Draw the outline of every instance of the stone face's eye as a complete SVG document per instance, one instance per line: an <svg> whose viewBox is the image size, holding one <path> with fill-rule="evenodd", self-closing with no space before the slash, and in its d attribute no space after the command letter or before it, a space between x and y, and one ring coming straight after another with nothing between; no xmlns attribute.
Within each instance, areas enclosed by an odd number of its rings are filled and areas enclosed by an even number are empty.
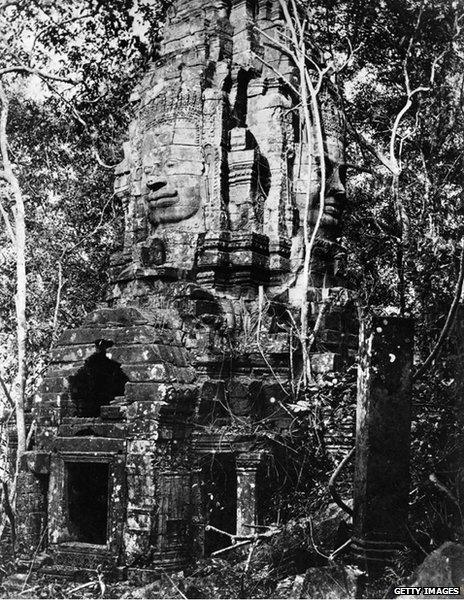
<svg viewBox="0 0 464 600"><path fill-rule="evenodd" d="M168 160L165 165L168 168L172 168L176 166L177 162L174 160Z"/></svg>
<svg viewBox="0 0 464 600"><path fill-rule="evenodd" d="M334 166L333 162L329 160L325 160L326 174L326 178L328 178L332 176L334 171Z"/></svg>

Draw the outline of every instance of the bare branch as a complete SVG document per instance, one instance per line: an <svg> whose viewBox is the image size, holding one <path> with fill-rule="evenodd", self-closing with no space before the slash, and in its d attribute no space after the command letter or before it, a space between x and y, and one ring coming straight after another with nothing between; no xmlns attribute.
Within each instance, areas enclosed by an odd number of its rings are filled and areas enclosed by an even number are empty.
<svg viewBox="0 0 464 600"><path fill-rule="evenodd" d="M19 6L23 3L22 2L21 0L2 0L4 1L0 3L0 10L3 10L12 6L18 7Z"/></svg>
<svg viewBox="0 0 464 600"><path fill-rule="evenodd" d="M413 44L419 28L426 0L422 0L422 1L416 21L415 25L414 30L409 40L408 46L403 63L403 74L404 72L405 85L408 96L410 95L410 82L408 70L408 66L409 58L411 54Z"/></svg>
<svg viewBox="0 0 464 600"><path fill-rule="evenodd" d="M303 38L304 34L304 28L305 24L303 25L301 24L298 11L295 0L290 0L292 7L294 16L294 20L296 24L300 38Z"/></svg>
<svg viewBox="0 0 464 600"><path fill-rule="evenodd" d="M351 43L351 41L348 37L344 38L346 39L348 46L348 51L347 56L345 60L340 67L336 68L336 73L339 74L343 72L346 68L356 52L358 51L362 44L358 44L354 50Z"/></svg>
<svg viewBox="0 0 464 600"><path fill-rule="evenodd" d="M118 163L112 165L104 162L100 156L98 149L94 146L92 146L92 153L98 164L102 167L109 170L113 170L118 164Z"/></svg>
<svg viewBox="0 0 464 600"><path fill-rule="evenodd" d="M63 280L62 259L58 263L58 277L57 290L55 304L53 320L52 331L52 341L56 340L55 339L58 324L59 306L60 308L62 290L63 288Z"/></svg>
<svg viewBox="0 0 464 600"><path fill-rule="evenodd" d="M40 30L35 37L30 50L29 54L30 58L33 54L38 41L49 31L54 28L60 28L64 26L78 21L87 19L93 17L90 13L88 14L80 15L65 19L60 22L53 21L50 25L49 23Z"/></svg>
<svg viewBox="0 0 464 600"><path fill-rule="evenodd" d="M78 85L83 82L71 78L58 76L47 72L29 67L25 65L16 65L0 69L0 77L12 73L19 73L24 74L35 75L45 80L50 80L65 83L72 85Z"/></svg>
<svg viewBox="0 0 464 600"><path fill-rule="evenodd" d="M268 34L263 30L257 27L254 28L269 41L270 45L273 45L278 48L283 52L288 55L295 61L298 61L295 53L292 49Z"/></svg>
<svg viewBox="0 0 464 600"><path fill-rule="evenodd" d="M297 34L294 26L292 20L291 16L288 9L287 2L284 0L279 0L279 3L284 13L286 23L288 28L289 28L291 37L295 48L299 48L299 42Z"/></svg>
<svg viewBox="0 0 464 600"><path fill-rule="evenodd" d="M337 467L333 473L329 481L328 485L328 489L333 499L338 506L348 514L353 517L353 512L352 508L347 505L342 499L338 493L336 489L336 482L340 474L346 465L353 456L355 452L355 448L354 446L342 460Z"/></svg>
<svg viewBox="0 0 464 600"><path fill-rule="evenodd" d="M14 408L14 402L4 380L0 374L0 385L11 407Z"/></svg>
<svg viewBox="0 0 464 600"><path fill-rule="evenodd" d="M348 118L344 118L348 129L356 138L360 146L364 148L371 154L384 166L391 172L393 172L392 166L390 162L386 156L379 150L360 132L352 125Z"/></svg>
<svg viewBox="0 0 464 600"><path fill-rule="evenodd" d="M15 245L16 241L16 240L13 228L8 214L5 209L1 200L0 198L0 212L5 225L6 231L9 238L13 245Z"/></svg>
<svg viewBox="0 0 464 600"><path fill-rule="evenodd" d="M446 495L459 509L460 507L460 503L458 499L445 485L438 480L437 476L433 473L429 475L429 481L436 487Z"/></svg>
<svg viewBox="0 0 464 600"><path fill-rule="evenodd" d="M430 91L429 87L420 86L408 92L406 103L397 115L395 119L391 134L389 151L390 155L390 169L395 176L399 176L400 172L398 161L395 155L396 140L399 126L404 116L412 106L412 99L415 94L424 91ZM409 89L409 83L406 83L407 89Z"/></svg>
<svg viewBox="0 0 464 600"><path fill-rule="evenodd" d="M113 170L118 164L111 165L104 162L101 158L98 150L94 144L93 141L92 135L86 122L82 117L80 113L77 109L73 103L68 100L47 80L47 85L50 90L61 99L64 103L68 105L76 121L80 123L84 129L84 131L91 140L92 140L91 149L92 154L100 166L106 169Z"/></svg>
<svg viewBox="0 0 464 600"><path fill-rule="evenodd" d="M274 67L268 62L260 56L255 53L253 53L255 57L274 73L277 77L287 85L293 92L296 96L300 97L300 91L291 83Z"/></svg>
<svg viewBox="0 0 464 600"><path fill-rule="evenodd" d="M424 362L415 372L413 376L414 381L422 377L437 356L449 333L454 324L463 289L464 281L464 242L461 249L459 273L453 300L448 313L446 321L435 345L428 357Z"/></svg>

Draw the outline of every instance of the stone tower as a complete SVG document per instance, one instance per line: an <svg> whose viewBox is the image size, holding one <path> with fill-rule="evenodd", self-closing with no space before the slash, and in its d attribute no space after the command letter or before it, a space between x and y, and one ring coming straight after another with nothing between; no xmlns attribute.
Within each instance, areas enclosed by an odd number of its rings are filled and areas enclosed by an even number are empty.
<svg viewBox="0 0 464 600"><path fill-rule="evenodd" d="M125 206L125 231L121 251L111 258L111 282L105 307L88 314L81 328L64 333L53 351L52 363L34 406L37 429L34 451L26 454L27 467L19 499L22 553L31 555L43 535L54 558L54 572L65 573L102 566L134 576L182 568L191 557L214 551L226 542L205 527L209 524L232 533L245 533L260 520L260 478L271 452L256 424L278 431L287 427L287 412L281 408L289 399L292 362L298 364L298 350L292 343L289 313L298 320L300 302L305 295L311 303L313 320L323 295L329 296L336 279L340 218L344 203L344 129L332 92L326 89L321 102L329 177L326 188L326 205L310 290L301 290L303 216L308 182L312 209L308 218L313 226L320 183L318 161L302 135L298 104L285 82L295 77L288 58L269 41L283 27L278 0L175 0L167 20L160 58L148 70L132 97L135 115L124 150L125 158L117 169L115 188ZM324 330L325 352L313 355L315 377L334 368L355 352L356 340L339 306L326 314ZM210 500L216 493L222 497L222 513Z"/></svg>

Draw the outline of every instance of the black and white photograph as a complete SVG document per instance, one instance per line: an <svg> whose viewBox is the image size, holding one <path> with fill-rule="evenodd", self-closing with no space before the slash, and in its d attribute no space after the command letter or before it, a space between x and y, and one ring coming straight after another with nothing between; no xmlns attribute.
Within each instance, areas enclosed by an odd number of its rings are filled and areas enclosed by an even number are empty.
<svg viewBox="0 0 464 600"><path fill-rule="evenodd" d="M464 598L464 0L0 0L0 599L351 599Z"/></svg>

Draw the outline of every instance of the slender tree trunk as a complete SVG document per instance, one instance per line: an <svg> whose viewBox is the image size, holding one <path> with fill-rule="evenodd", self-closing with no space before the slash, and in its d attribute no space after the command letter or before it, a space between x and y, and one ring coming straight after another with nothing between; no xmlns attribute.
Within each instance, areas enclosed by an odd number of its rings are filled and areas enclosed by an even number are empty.
<svg viewBox="0 0 464 600"><path fill-rule="evenodd" d="M307 295L310 281L311 261L314 247L324 212L325 202L326 172L323 133L318 98L318 94L320 90L325 72L317 67L317 83L313 85L307 66L308 50L305 41L305 25L300 19L296 3L292 0L291 5L293 13L293 19L285 0L279 0L290 35L292 45L291 54L299 73L301 106L301 111L306 128L308 159L308 177L303 226L304 247L305 251L303 269L303 295L300 309L301 329L301 338L303 366L303 381L305 388L312 379L310 360L310 351L314 336L309 336L308 309L308 302ZM311 196L311 173L313 161L313 135L320 161L320 173L319 204L316 222L313 230L309 232L309 223Z"/></svg>
<svg viewBox="0 0 464 600"><path fill-rule="evenodd" d="M10 188L14 203L14 239L16 258L16 293L15 300L17 344L17 373L12 394L15 405L17 435L18 439L17 462L17 471L22 455L26 449L26 438L24 404L26 380L26 348L27 332L26 309L26 263L25 259L26 241L25 215L24 202L19 183L9 157L7 133L7 125L9 106L8 98L3 82L0 81L0 99L1 103L0 124L0 150L3 170L2 177Z"/></svg>
<svg viewBox="0 0 464 600"><path fill-rule="evenodd" d="M18 441L18 461L20 456L26 449L26 435L25 426L24 405L26 381L26 347L27 333L26 310L26 280L25 247L26 240L25 231L25 216L23 199L18 187L18 193L15 192L16 203L15 210L16 250L16 263L17 289L15 301L16 305L17 331L17 349L18 371L15 394L16 414Z"/></svg>

